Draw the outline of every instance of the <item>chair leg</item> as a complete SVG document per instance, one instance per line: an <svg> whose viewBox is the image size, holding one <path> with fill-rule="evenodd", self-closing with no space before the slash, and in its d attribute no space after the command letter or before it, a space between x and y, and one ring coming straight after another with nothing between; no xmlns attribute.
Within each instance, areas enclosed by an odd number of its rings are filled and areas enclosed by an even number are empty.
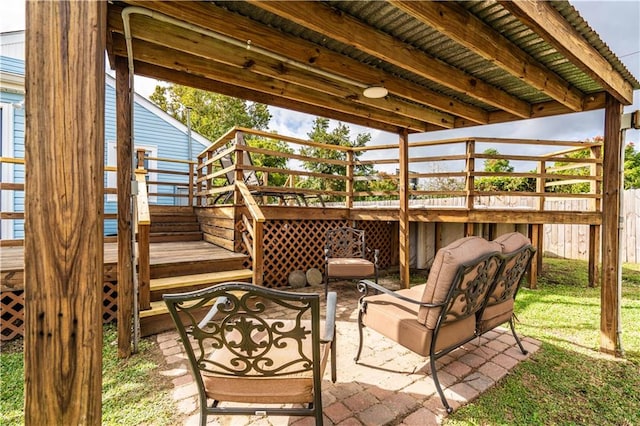
<svg viewBox="0 0 640 426"><path fill-rule="evenodd" d="M357 363L360 357L363 345L363 330L364 326L362 323L362 308L360 308L358 316L358 325L359 339L359 343L357 353L354 359L355 362Z"/></svg>
<svg viewBox="0 0 640 426"><path fill-rule="evenodd" d="M438 379L436 367L436 362L435 357L431 356L430 359L430 365L433 379L437 390L443 404L448 414L452 413L453 411L445 397L441 386Z"/></svg>
<svg viewBox="0 0 640 426"><path fill-rule="evenodd" d="M511 329L513 335L521 351L524 355L528 354L528 352L523 346L519 338L516 333L513 319L513 315L509 320L509 322Z"/></svg>
<svg viewBox="0 0 640 426"><path fill-rule="evenodd" d="M337 335L334 328L334 336L333 341L331 344L331 378L333 384L337 381L337 368L336 363L337 359L336 354L336 345Z"/></svg>

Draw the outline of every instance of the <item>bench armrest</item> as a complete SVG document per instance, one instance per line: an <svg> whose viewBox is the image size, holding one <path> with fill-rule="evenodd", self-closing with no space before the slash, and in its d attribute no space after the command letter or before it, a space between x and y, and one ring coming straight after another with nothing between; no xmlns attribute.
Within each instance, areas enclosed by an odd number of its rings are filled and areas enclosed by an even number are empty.
<svg viewBox="0 0 640 426"><path fill-rule="evenodd" d="M368 290L369 288L373 288L377 293L382 293L386 294L403 301L421 306L422 307L433 308L445 306L445 302L439 303L430 303L424 302L407 297L397 293L397 292L388 289L372 281L368 280L361 280L358 284L357 288L363 295L360 300L367 296Z"/></svg>

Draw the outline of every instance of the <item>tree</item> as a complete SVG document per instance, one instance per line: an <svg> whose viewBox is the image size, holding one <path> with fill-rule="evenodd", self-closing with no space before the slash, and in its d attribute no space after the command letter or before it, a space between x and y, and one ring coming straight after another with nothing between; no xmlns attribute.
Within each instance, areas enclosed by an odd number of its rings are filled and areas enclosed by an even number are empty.
<svg viewBox="0 0 640 426"><path fill-rule="evenodd" d="M584 181L584 182L569 184L551 186L547 188L547 192L564 193L571 193L575 194L582 193L587 193L590 191L591 185L589 181ZM588 165L580 166L579 166L568 169L563 172L552 172L552 174L568 174L576 176L588 176L592 173ZM575 159L583 159L590 158L591 154L589 149L584 149L579 151L575 151L565 155L565 157ZM577 164L573 162L564 162L560 161L554 163L554 167L564 167ZM598 142L601 137L595 138L593 142ZM552 182L556 179L547 179L547 182Z"/></svg>
<svg viewBox="0 0 640 426"><path fill-rule="evenodd" d="M266 105L262 104L249 102L239 99L180 85L173 84L168 86L157 86L150 98L155 103L166 112L184 124L187 124L187 108L191 108L190 119L192 129L212 141L216 140L234 126L263 130L267 130L271 116Z"/></svg>
<svg viewBox="0 0 640 426"><path fill-rule="evenodd" d="M329 119L317 117L314 121L312 129L308 134L309 138L314 141L326 144L347 147L364 147L371 137L369 133L357 134L355 140L351 140L349 127L342 123L338 124L333 130L329 132ZM343 191L347 188L344 180L328 179L323 179L315 177L310 177L298 183L300 187L332 191ZM303 168L311 172L346 176L346 166L319 161L302 161ZM312 147L302 147L299 154L319 159L347 160L347 155L345 151ZM354 176L367 176L373 174L373 165L355 165L354 170ZM354 190L361 190L366 186L366 182L357 182ZM360 157L362 152L354 152L354 160Z"/></svg>
<svg viewBox="0 0 640 426"><path fill-rule="evenodd" d="M640 151L636 151L634 143L630 142L625 147L624 176L624 189L640 189Z"/></svg>
<svg viewBox="0 0 640 426"><path fill-rule="evenodd" d="M240 99L179 85L173 84L168 86L157 86L150 98L155 103L166 112L183 123L187 125L187 108L191 108L190 119L192 129L210 140L215 141L234 126L249 128L259 130L267 130L271 116L266 104L248 102ZM294 152L285 142L274 139L248 135L244 138L247 145L287 153ZM251 157L253 164L257 166L286 169L289 161L286 157L253 153ZM268 179L269 185L282 186L289 175L276 173L270 173ZM257 172L258 177L262 177L262 172Z"/></svg>
<svg viewBox="0 0 640 426"><path fill-rule="evenodd" d="M504 176L491 176L474 179L475 189L482 191L531 191L535 190L535 179L529 178L512 177ZM484 171L492 173L510 173L514 172L514 168L507 159L491 158L484 161ZM494 148L489 148L482 153L488 155L497 156L501 154Z"/></svg>

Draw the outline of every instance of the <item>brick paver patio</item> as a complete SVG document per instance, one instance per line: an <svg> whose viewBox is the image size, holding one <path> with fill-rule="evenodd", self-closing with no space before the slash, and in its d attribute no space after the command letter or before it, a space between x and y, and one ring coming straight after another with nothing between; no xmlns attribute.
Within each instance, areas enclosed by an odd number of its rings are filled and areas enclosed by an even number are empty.
<svg viewBox="0 0 640 426"><path fill-rule="evenodd" d="M323 382L323 408L325 425L349 426L354 425L413 425L420 426L440 424L446 414L430 373L429 360L406 349L387 338L365 328L364 347L359 364L353 361L358 346L357 315L357 302L359 295L353 282L332 283L332 289L338 293L337 325L337 383L331 383L327 370ZM522 340L529 355L522 355L509 329L497 328L438 360L438 376L450 405L454 410L472 400L491 387L519 363L540 348L540 342L525 336ZM173 396L179 409L187 419L184 425L197 425L199 418L197 403L197 390L176 332L166 332L156 336L157 342L166 359L166 369L161 373L172 380L174 387ZM210 416L208 425L288 425L305 426L314 424L313 418L277 416L223 416L216 418ZM321 287L305 289L322 292Z"/></svg>

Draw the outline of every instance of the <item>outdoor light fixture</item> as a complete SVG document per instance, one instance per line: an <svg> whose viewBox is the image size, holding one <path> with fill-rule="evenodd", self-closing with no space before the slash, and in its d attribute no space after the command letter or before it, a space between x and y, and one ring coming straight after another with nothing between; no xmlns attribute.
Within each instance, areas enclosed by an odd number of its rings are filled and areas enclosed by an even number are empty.
<svg viewBox="0 0 640 426"><path fill-rule="evenodd" d="M388 92L388 90L383 86L372 86L368 87L363 90L363 94L366 98L377 99L387 96Z"/></svg>

